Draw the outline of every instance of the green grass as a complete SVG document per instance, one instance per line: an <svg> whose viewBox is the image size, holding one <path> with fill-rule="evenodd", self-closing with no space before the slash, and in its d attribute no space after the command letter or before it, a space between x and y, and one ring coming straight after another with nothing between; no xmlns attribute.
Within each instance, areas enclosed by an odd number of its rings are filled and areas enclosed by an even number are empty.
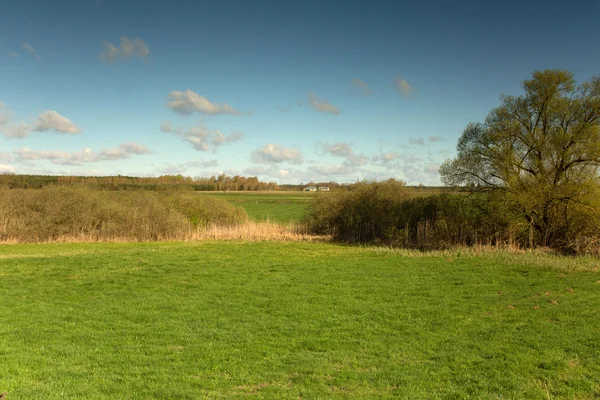
<svg viewBox="0 0 600 400"><path fill-rule="evenodd" d="M233 205L240 206L245 209L249 217L258 221L263 221L268 220L273 222L286 223L296 223L300 221L306 211L308 205L315 194L307 192L199 192L200 195L207 196L212 196L227 200Z"/></svg>
<svg viewBox="0 0 600 400"><path fill-rule="evenodd" d="M84 244L0 245L0 392L8 392L7 399L93 399L302 398L521 398L525 399L598 398L600 394L600 276L597 258L570 259L536 255L475 254L452 252L407 257L408 252L308 243L207 243Z"/></svg>

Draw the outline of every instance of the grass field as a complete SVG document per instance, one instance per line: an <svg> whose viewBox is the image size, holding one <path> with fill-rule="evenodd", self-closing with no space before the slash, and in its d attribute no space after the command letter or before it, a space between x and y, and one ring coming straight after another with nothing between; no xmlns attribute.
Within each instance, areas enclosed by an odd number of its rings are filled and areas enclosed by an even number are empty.
<svg viewBox="0 0 600 400"><path fill-rule="evenodd" d="M571 259L529 254L492 253L481 255L453 252L405 256L410 253L316 243L190 243L0 245L0 392L7 392L7 399L85 399L310 398L522 398L527 399L598 398L600 394L600 276L597 259Z"/></svg>
<svg viewBox="0 0 600 400"><path fill-rule="evenodd" d="M307 206L315 195L315 193L297 191L291 192L285 192L197 192L201 195L206 196L212 196L227 200L232 204L244 208L250 218L259 221L263 221L268 220L273 222L286 223L295 223L299 221L305 213Z"/></svg>

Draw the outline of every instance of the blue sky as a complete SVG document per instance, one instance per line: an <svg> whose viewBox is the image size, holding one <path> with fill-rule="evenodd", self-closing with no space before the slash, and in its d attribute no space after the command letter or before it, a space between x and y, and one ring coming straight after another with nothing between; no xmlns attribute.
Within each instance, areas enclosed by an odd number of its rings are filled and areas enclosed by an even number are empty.
<svg viewBox="0 0 600 400"><path fill-rule="evenodd" d="M47 174L158 176L164 174L208 176L220 173L250 175L281 183L397 178L412 184L440 184L437 167L455 154L455 143L468 121L480 121L499 101L500 93L521 94L520 83L536 69L567 68L580 82L600 73L599 2L525 2L365 1L130 1L104 0L8 1L0 5L0 152L0 172Z"/></svg>

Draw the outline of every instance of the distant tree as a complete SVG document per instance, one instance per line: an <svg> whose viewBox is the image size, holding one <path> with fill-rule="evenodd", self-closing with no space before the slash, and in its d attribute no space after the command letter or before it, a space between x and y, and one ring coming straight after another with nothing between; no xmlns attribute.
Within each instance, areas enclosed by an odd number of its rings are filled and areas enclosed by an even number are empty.
<svg viewBox="0 0 600 400"><path fill-rule="evenodd" d="M502 105L492 110L483 123L469 123L458 141L456 159L445 161L440 170L443 182L448 185L469 185L474 188L495 189L504 193L505 199L514 203L516 209L531 227L530 243L561 247L572 238L583 223L597 217L596 195L598 191L598 168L600 164L600 76L576 86L572 72L558 69L533 72L533 79L523 81L525 94L517 97L501 96Z"/></svg>

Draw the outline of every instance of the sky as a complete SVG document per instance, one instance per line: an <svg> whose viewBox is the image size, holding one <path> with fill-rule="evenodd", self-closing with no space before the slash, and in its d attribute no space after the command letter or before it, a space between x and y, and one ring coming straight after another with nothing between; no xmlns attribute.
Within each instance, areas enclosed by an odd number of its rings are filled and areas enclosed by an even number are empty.
<svg viewBox="0 0 600 400"><path fill-rule="evenodd" d="M500 94L521 95L521 82L539 69L566 68L581 82L600 74L600 2L596 1L371 1L367 0L231 1L5 0L0 5L0 173L67 175L100 175L156 176L172 174L197 177L221 174L255 176L262 180L293 184L330 181L349 182L366 179L399 179L411 184L440 185L439 164L455 155L456 142L469 121L482 121L490 110L500 105Z"/></svg>

